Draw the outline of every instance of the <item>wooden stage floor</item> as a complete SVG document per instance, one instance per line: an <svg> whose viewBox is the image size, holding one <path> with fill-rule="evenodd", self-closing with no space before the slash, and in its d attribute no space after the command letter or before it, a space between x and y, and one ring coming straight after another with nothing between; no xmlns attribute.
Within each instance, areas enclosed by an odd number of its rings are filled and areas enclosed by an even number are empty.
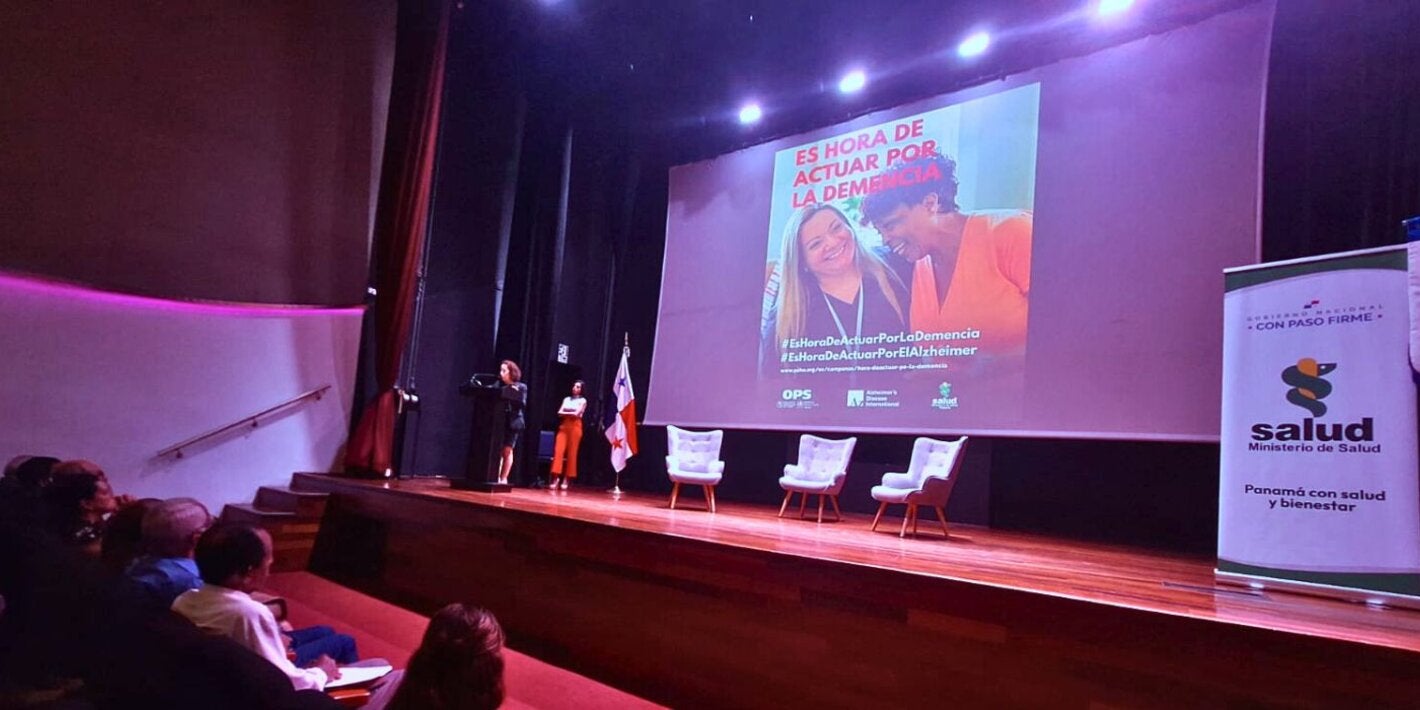
<svg viewBox="0 0 1420 710"><path fill-rule="evenodd" d="M399 548L398 529L448 553L426 521L468 515L469 545L477 547L494 530L501 540L484 555L489 563L527 571L529 585L557 574L592 579L599 564L622 571L616 585L635 584L639 602L660 604L657 589L684 606L686 592L771 609L771 617L743 618L706 600L705 613L766 628L778 617L794 619L785 628L825 621L841 627L805 644L804 638L785 641L832 658L861 633L926 631L938 637L922 644L927 651L951 645L1002 682L965 699L967 704L1035 705L1052 699L1127 706L1297 702L1405 704L1418 696L1398 682L1420 670L1420 613L1303 596L1215 585L1211 560L953 524L945 540L936 520L921 519L918 537L898 538L901 507L890 509L876 533L870 531L871 516L847 513L840 522L816 523L814 506L798 519L797 496L782 520L776 507L720 501L712 515L695 489L683 491L677 511L663 497L629 493L617 500L603 490L550 491L520 488L504 495L453 490L436 478L380 483L298 473L296 488L331 492L333 511L387 521L391 561L399 576L437 573L423 551ZM577 669L668 704L770 705L800 696L762 679L753 698L709 690L713 674L658 693L654 670L609 669L592 662ZM603 639L566 638L531 615L525 629L528 638L548 649L553 662L578 667L577 648L609 652ZM878 669L863 668L857 675L837 676L845 686L862 685L863 698L888 699L876 685ZM413 586L399 587L388 570L381 585L396 597L422 594ZM1234 673L1232 665L1267 664L1265 674ZM713 663L731 651L693 648ZM505 605L518 606L517 584L502 592ZM1042 684L1029 692L1010 685L1014 677ZM494 575L467 579L484 589L499 579ZM735 659L724 659L726 676L735 672ZM538 566L562 565L541 578ZM1183 661L1180 654L1199 654L1210 659ZM818 701L834 705L836 696L827 692ZM880 595L888 612L871 609ZM844 598L822 602L842 587ZM589 600L599 593L583 582Z"/></svg>
<svg viewBox="0 0 1420 710"><path fill-rule="evenodd" d="M1212 558L1199 558L952 524L946 540L937 521L921 515L917 537L898 538L903 507L890 508L876 532L870 532L871 516L845 513L841 522L816 522L813 506L798 520L798 495L782 519L774 507L717 500L717 512L708 514L697 490L687 489L673 511L666 497L627 492L618 500L603 490L572 489L564 493L527 488L498 494L451 490L445 480L418 479L392 482L341 480L346 484L535 513L637 531L705 541L754 550L909 573L1154 612L1420 652L1420 612L1398 609L1377 609L1354 603L1275 592L1258 592L1214 583Z"/></svg>

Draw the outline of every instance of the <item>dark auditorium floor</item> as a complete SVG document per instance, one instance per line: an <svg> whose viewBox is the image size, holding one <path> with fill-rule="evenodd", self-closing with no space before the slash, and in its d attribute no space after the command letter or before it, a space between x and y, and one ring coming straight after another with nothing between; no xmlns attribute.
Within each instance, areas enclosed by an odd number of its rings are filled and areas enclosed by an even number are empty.
<svg viewBox="0 0 1420 710"><path fill-rule="evenodd" d="M367 658L384 657L398 669L406 666L410 655L418 645L428 621L426 617L347 588L308 572L273 573L266 585L266 591L286 598L290 621L297 627L324 624L356 637L361 656ZM572 672L553 666L511 649L505 649L507 697L503 708L654 708L660 706Z"/></svg>

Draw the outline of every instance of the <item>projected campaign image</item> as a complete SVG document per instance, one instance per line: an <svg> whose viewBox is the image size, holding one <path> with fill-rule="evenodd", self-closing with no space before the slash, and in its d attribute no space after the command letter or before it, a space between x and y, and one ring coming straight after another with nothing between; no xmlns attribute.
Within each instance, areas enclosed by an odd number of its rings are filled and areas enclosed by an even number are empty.
<svg viewBox="0 0 1420 710"><path fill-rule="evenodd" d="M1018 405L1027 337L1039 85L1034 84L784 149L775 153L761 326L759 375L763 378L794 376L809 381L850 373L864 386L846 391L843 407L893 407L891 385L902 378L894 373L936 371L949 389L951 379L976 379L998 373L996 398L1007 396ZM945 397L939 408L958 405Z"/></svg>

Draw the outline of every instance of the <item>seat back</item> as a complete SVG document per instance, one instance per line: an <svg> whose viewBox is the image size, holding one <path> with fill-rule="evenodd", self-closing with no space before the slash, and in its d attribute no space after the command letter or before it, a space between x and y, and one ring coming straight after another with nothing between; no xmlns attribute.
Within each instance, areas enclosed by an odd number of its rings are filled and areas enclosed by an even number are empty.
<svg viewBox="0 0 1420 710"><path fill-rule="evenodd" d="M539 432L539 440L537 458L539 461L548 462L552 461L555 451L555 443L556 431L543 430Z"/></svg>
<svg viewBox="0 0 1420 710"><path fill-rule="evenodd" d="M696 472L708 472L710 462L719 460L723 431L717 430L702 432L683 429L673 426L667 426L668 444L668 456L675 458L682 470Z"/></svg>
<svg viewBox="0 0 1420 710"><path fill-rule="evenodd" d="M915 439L909 471L921 492L914 502L930 505L945 505L957 481L967 437L963 436L954 441L945 441L922 437Z"/></svg>
<svg viewBox="0 0 1420 710"><path fill-rule="evenodd" d="M856 444L856 436L840 440L828 439L808 434L803 434L800 441L798 464L803 470L803 477L809 480L828 481L840 473L845 473Z"/></svg>

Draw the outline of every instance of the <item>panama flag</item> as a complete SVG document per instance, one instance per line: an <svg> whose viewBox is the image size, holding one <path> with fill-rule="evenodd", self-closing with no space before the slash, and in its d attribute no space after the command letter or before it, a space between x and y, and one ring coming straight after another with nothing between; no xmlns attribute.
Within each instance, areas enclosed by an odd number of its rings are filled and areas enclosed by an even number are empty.
<svg viewBox="0 0 1420 710"><path fill-rule="evenodd" d="M606 430L606 436L611 444L611 460L614 470L620 473L626 466L626 461L637 453L636 420L636 408L628 364L629 346L624 348L613 388L618 415L612 424Z"/></svg>

